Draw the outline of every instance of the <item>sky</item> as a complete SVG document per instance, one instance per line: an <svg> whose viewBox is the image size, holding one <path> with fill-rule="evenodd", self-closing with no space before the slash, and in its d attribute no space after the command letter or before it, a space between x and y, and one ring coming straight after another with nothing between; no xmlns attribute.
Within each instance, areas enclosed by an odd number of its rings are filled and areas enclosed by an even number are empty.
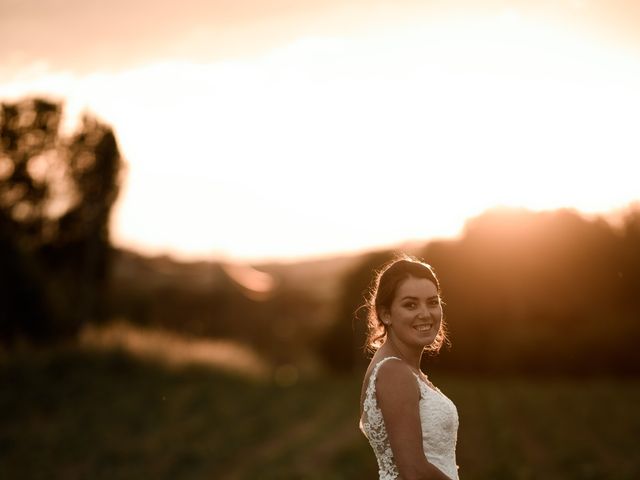
<svg viewBox="0 0 640 480"><path fill-rule="evenodd" d="M111 221L113 243L150 254L169 254L186 259L272 260L318 256L458 235L467 219L497 205L538 209L573 208L586 213L607 213L639 200L640 136L640 2L613 0L515 1L397 0L276 0L152 2L148 1L0 0L0 101L38 94L66 102L66 130L71 131L81 112L88 110L113 127L126 163L123 187Z"/></svg>

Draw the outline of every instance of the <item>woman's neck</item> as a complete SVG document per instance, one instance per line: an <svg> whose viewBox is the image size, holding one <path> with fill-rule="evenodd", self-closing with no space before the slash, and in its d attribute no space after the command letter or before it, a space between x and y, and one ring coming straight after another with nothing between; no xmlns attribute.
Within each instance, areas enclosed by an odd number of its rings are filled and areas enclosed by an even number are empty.
<svg viewBox="0 0 640 480"><path fill-rule="evenodd" d="M423 349L413 349L393 340L392 336L387 336L385 344L390 352L388 353L394 354L403 360L411 367L420 372L420 366Z"/></svg>

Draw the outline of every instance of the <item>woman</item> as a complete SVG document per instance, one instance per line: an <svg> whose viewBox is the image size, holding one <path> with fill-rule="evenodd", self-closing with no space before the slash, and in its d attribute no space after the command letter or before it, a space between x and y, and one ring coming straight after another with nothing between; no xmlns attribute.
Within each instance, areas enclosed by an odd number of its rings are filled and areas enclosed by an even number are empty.
<svg viewBox="0 0 640 480"><path fill-rule="evenodd" d="M431 266L410 257L404 257L386 264L377 274L365 306L368 313L368 330L367 347L375 352L365 375L362 390L360 427L372 446L378 462L380 480L406 479L458 480L455 452L458 424L458 415L455 405L431 383L420 367L423 351L437 352L446 340L439 282Z"/></svg>

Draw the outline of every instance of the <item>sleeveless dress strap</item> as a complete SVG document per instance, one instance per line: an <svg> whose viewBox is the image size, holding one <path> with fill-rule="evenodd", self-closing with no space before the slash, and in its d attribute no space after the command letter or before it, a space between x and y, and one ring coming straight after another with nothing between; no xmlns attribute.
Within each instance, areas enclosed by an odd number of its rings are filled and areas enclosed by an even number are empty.
<svg viewBox="0 0 640 480"><path fill-rule="evenodd" d="M392 356L388 356L379 361L374 367L369 379L369 382L367 390L367 397L369 393L374 387L377 374L379 369L387 360L394 359L402 361L399 357Z"/></svg>

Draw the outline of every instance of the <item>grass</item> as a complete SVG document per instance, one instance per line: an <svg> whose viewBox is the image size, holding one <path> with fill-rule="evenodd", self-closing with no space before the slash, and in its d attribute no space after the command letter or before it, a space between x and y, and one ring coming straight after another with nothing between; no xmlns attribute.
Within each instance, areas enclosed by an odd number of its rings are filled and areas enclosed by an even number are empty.
<svg viewBox="0 0 640 480"><path fill-rule="evenodd" d="M332 378L301 380L289 387L194 365L174 368L149 360L139 360L123 352L95 351L72 347L44 352L16 353L0 358L0 479L19 479L362 479L377 478L377 468L371 449L357 429L359 379ZM573 380L478 379L442 376L433 379L458 406L461 422L458 445L458 460L462 480L595 479L628 480L640 478L637 442L640 437L640 380L603 379Z"/></svg>

